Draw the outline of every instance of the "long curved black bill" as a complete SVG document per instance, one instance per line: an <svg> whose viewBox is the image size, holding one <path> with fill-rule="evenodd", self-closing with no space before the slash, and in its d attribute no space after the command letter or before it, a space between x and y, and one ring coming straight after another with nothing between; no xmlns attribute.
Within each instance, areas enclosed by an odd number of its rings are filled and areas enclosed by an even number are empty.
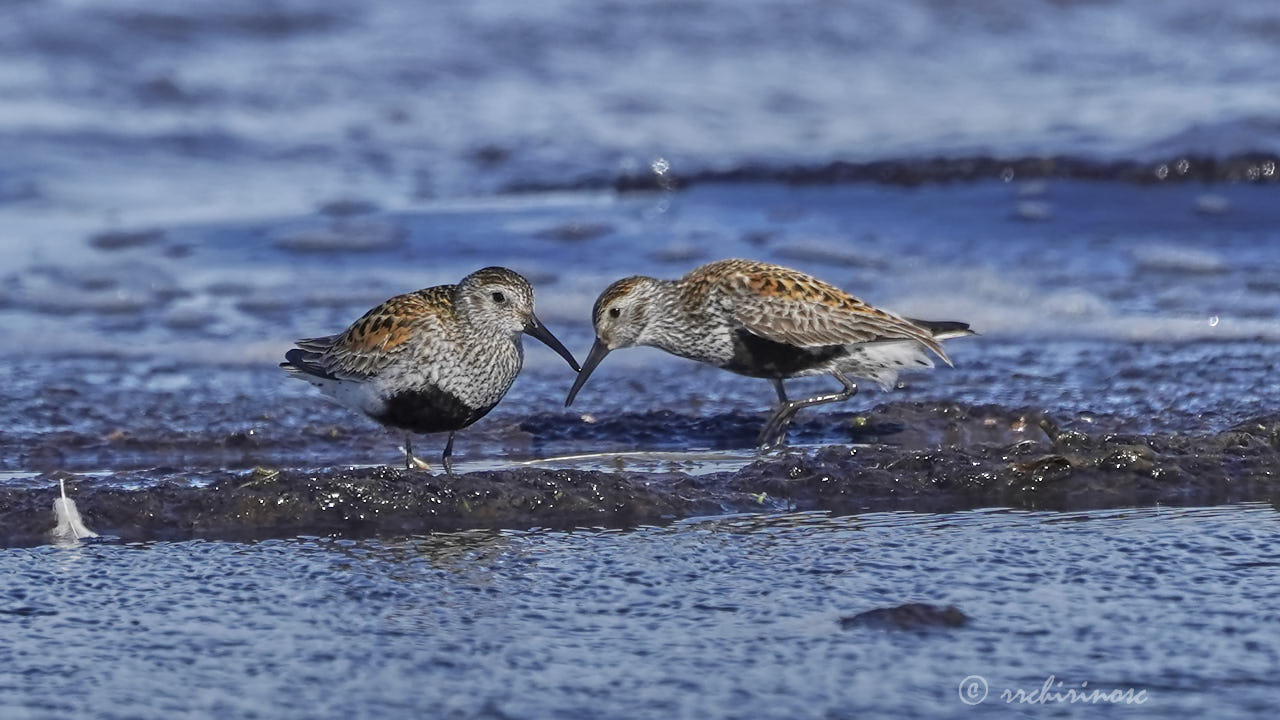
<svg viewBox="0 0 1280 720"><path fill-rule="evenodd" d="M579 391L585 384L590 375L611 350L598 339L594 343L584 363L583 369L579 373L566 399L565 406L570 406Z"/></svg>
<svg viewBox="0 0 1280 720"><path fill-rule="evenodd" d="M581 368L575 358L549 330L540 322L536 316L530 316L529 320L523 329L525 333L545 344L566 360L576 372L580 372Z"/></svg>

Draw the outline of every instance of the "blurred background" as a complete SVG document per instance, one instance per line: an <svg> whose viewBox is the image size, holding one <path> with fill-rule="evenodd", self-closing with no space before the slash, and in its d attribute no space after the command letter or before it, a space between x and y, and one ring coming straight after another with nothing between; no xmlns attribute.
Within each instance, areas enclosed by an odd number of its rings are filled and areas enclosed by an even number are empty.
<svg viewBox="0 0 1280 720"><path fill-rule="evenodd" d="M130 0L4 0L0 44L0 138L5 156L0 193L7 213L72 215L119 226L307 212L333 197L369 196L385 207L494 193L535 184L557 186L637 172L662 157L679 173L764 163L783 167L842 160L1037 154L1151 160L1187 153L1217 156L1280 149L1280 8L1271 2L1198 3L1122 1L914 0L888 4L864 0L796 4L785 0L623 1L559 0L416 3L399 0L229 0L215 4Z"/></svg>
<svg viewBox="0 0 1280 720"><path fill-rule="evenodd" d="M984 337L956 344L957 371L909 378L897 400L954 399L1111 416L1118 425L1198 428L1239 418L1274 394L1280 303L1275 158L1280 146L1280 8L1275 2L1009 1L795 2L789 0L460 2L0 0L0 385L5 465L12 471L166 461L238 467L288 458L311 437L333 462L382 460L388 439L368 423L333 409L273 367L293 338L336 332L388 295L455 280L481 265L508 264L534 280L541 316L581 356L590 344L590 303L610 280L640 272L674 278L703 261L740 254L800 267L903 314L970 321ZM584 413L693 408L693 412L761 412L771 399L768 386L641 350L613 356L580 400ZM520 418L558 410L569 377L552 354L531 347L528 370L471 452L501 455L534 452Z"/></svg>

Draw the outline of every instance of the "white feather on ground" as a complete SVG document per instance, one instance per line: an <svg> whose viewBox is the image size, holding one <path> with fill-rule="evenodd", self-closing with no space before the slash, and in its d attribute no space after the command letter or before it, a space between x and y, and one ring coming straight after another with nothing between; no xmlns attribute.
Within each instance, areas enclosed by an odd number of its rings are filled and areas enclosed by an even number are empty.
<svg viewBox="0 0 1280 720"><path fill-rule="evenodd" d="M67 497L65 490L65 482L60 480L61 497L55 499L53 507L57 525L51 532L55 539L74 541L84 538L98 537L98 534L87 528L83 521L74 501Z"/></svg>

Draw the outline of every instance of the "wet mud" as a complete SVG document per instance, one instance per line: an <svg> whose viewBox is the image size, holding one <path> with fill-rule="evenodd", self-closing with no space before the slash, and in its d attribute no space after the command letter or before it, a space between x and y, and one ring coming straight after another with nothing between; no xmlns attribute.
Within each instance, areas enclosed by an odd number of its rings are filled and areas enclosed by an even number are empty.
<svg viewBox="0 0 1280 720"><path fill-rule="evenodd" d="M94 482L92 476L55 472L0 491L0 540L9 545L45 542L53 522L50 510L59 478L65 480L92 530L121 539L282 537L308 533L359 536L486 528L628 527L721 513L823 510L841 514L895 510L942 512L993 506L1045 510L1079 510L1152 505L1196 506L1245 501L1280 502L1280 415L1258 417L1213 434L1131 434L1082 431L1039 412L987 406L915 403L882 406L863 416L825 418L844 427L849 444L796 448L761 457L732 472L612 472L576 467L567 459L561 467L510 467L452 477L392 467L214 471L188 476L174 469L158 468L113 475L111 484ZM566 417L558 433L601 434L602 428Z"/></svg>
<svg viewBox="0 0 1280 720"><path fill-rule="evenodd" d="M698 185L719 184L768 183L795 186L864 183L911 187L923 185L989 181L1069 180L1134 183L1141 185L1172 183L1242 183L1272 185L1280 181L1280 155L1268 152L1251 152L1222 157L1203 155L1174 155L1153 159L1098 160L1071 155L998 157L989 155L924 158L908 157L859 162L845 160L810 165L790 164L786 165L744 164L725 169L701 168L681 173L675 171L626 173L613 176L587 176L560 182L512 182L502 189L507 192L585 191L609 189L618 192L674 191ZM1213 207L1205 207L1201 212L1214 213Z"/></svg>

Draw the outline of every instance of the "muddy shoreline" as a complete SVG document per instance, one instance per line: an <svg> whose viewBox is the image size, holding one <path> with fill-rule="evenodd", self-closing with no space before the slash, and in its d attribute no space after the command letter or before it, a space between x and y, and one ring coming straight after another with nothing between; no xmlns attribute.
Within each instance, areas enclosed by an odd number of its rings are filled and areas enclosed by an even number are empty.
<svg viewBox="0 0 1280 720"><path fill-rule="evenodd" d="M926 185L991 181L1067 180L1128 183L1144 185L1189 183L1240 183L1272 185L1280 181L1280 155L1260 150L1219 157L1194 153L1142 160L1131 159L1103 160L1067 155L1041 156L1006 156L906 157L858 162L842 160L809 165L744 164L728 168L697 169L686 172L675 171L626 173L613 176L585 176L561 182L514 181L501 188L501 192L518 193L610 190L617 192L675 191L698 185L774 183L789 186L863 184L911 187Z"/></svg>
<svg viewBox="0 0 1280 720"><path fill-rule="evenodd" d="M134 489L95 483L91 477L51 472L23 486L0 489L0 545L25 545L48 542L57 480L62 477L92 530L120 540L285 537L303 534L362 536L489 528L627 527L723 513L822 510L843 514L873 511L943 512L984 507L1066 511L1152 505L1193 506L1249 501L1280 502L1280 415L1260 416L1214 434L1115 434L1071 429L1039 412L980 406L914 404L884 407L846 423L851 444L793 450L760 458L736 471L694 475L677 472L624 472L526 467L463 474L455 478L399 468L229 471L200 473L213 483L193 486L180 470L160 467L113 478L137 483Z"/></svg>

